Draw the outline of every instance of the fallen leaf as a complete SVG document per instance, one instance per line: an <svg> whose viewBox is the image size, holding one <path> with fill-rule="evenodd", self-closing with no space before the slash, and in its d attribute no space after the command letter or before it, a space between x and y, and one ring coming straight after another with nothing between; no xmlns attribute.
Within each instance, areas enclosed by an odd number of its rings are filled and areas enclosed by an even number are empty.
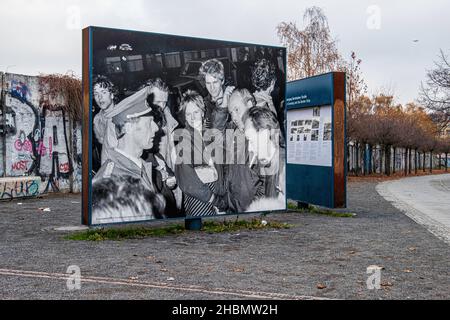
<svg viewBox="0 0 450 320"><path fill-rule="evenodd" d="M347 254L352 255L356 254L356 251L351 251Z"/></svg>
<svg viewBox="0 0 450 320"><path fill-rule="evenodd" d="M410 251L412 251L412 252L417 250L417 248L415 247L411 247L407 249Z"/></svg>
<svg viewBox="0 0 450 320"><path fill-rule="evenodd" d="M135 281L139 279L138 278L137 276L135 277L131 276L133 277L129 277L129 280Z"/></svg>
<svg viewBox="0 0 450 320"><path fill-rule="evenodd" d="M160 269L161 272L168 272L168 269Z"/></svg>
<svg viewBox="0 0 450 320"><path fill-rule="evenodd" d="M392 283L388 282L384 282L380 284L382 287L391 287L394 285Z"/></svg>
<svg viewBox="0 0 450 320"><path fill-rule="evenodd" d="M167 278L167 281L175 281L175 278L171 277Z"/></svg>
<svg viewBox="0 0 450 320"><path fill-rule="evenodd" d="M327 286L323 284L318 284L317 287L317 289L322 290L327 288Z"/></svg>
<svg viewBox="0 0 450 320"><path fill-rule="evenodd" d="M160 264L163 264L163 262L159 260L154 263Z"/></svg>
<svg viewBox="0 0 450 320"><path fill-rule="evenodd" d="M245 271L244 268L235 268L234 267L233 272L240 273Z"/></svg>

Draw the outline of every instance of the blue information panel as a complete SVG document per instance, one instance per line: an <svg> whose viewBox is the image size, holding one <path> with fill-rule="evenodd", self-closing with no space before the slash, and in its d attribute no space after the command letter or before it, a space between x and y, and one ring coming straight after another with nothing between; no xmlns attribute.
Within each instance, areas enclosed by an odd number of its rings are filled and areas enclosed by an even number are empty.
<svg viewBox="0 0 450 320"><path fill-rule="evenodd" d="M292 200L331 208L346 207L345 139L345 73L330 73L322 75L291 82L287 84L286 117L287 139L287 197Z"/></svg>

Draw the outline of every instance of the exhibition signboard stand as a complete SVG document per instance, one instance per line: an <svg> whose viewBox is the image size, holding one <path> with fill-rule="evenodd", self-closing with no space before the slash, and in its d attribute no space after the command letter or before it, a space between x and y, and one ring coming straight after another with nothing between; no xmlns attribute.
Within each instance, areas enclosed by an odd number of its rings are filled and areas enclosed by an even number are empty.
<svg viewBox="0 0 450 320"><path fill-rule="evenodd" d="M194 231L201 228L201 218L249 213L286 211L285 150L280 136L286 89L286 48L256 44L88 26L83 32L83 198L82 223L89 226L99 226L171 219L185 219L186 228Z"/></svg>
<svg viewBox="0 0 450 320"><path fill-rule="evenodd" d="M331 208L341 208L346 207L346 155L345 151L346 135L346 77L344 72L334 72L290 82L287 85L286 115L287 141L287 198L296 201L301 205L311 204Z"/></svg>

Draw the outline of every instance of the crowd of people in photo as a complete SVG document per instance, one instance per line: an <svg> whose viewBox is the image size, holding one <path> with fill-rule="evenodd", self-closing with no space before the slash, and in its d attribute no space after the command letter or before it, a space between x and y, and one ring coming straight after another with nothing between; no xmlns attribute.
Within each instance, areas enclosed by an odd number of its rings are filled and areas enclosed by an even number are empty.
<svg viewBox="0 0 450 320"><path fill-rule="evenodd" d="M92 179L92 212L94 223L122 222L165 218L210 216L224 214L285 209L285 170L284 166L285 144L278 115L282 107L275 105L272 96L277 80L273 64L265 58L254 62L251 69L252 88L240 88L225 84L224 65L217 59L209 59L198 70L208 94L205 98L196 90L188 89L182 92L175 109L169 107L170 86L159 78L151 79L137 92L119 102L114 84L105 76L95 76L93 86L94 100L99 110L93 120L93 130L96 140L101 147L99 155L101 166Z"/></svg>

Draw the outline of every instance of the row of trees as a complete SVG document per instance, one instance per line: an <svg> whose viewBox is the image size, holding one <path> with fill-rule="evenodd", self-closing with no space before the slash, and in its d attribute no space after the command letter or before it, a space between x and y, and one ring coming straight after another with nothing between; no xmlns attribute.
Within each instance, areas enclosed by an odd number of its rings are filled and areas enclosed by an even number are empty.
<svg viewBox="0 0 450 320"><path fill-rule="evenodd" d="M395 173L397 152L400 148L404 154L404 174L410 174L413 169L416 174L419 167L424 170L428 166L431 171L434 165L432 161L434 154L447 159L450 148L450 139L439 134L439 127L431 118L424 108L414 103L410 103L405 106L394 104L394 97L380 94L371 98L364 96L358 97L349 109L348 124L348 135L355 147L356 155L355 165L353 172L357 174L368 171L358 166L367 146L370 150L375 146L379 146L381 154L379 158L380 163L379 168L383 168L383 157L384 159L384 174L391 175L391 168ZM431 163L425 163L427 152ZM442 165L441 159L439 159L438 166ZM447 169L447 160L443 164Z"/></svg>
<svg viewBox="0 0 450 320"><path fill-rule="evenodd" d="M367 148L371 151L376 145L383 155L379 157L380 168L385 168L384 173L388 175L396 168L390 161L396 162L397 149L401 149L404 154L404 168L406 174L411 173L413 167L416 173L419 167L425 169L425 154L429 153L430 162L429 167L433 168L433 154L445 155L446 160L450 151L450 138L442 136L450 121L450 68L447 57L441 50L440 60L436 64L436 69L428 71L428 78L422 89L417 103L410 103L405 106L395 103L394 95L386 92L368 96L368 89L361 72L360 66L362 62L353 51L347 60L339 53L336 40L332 38L327 19L321 8L311 7L304 12L304 28L300 30L294 22L283 22L278 25L277 30L280 41L288 48L288 80L294 80L332 71L345 71L347 76L348 134L349 142L355 146L356 158L360 159ZM357 160L354 171L357 175L362 171Z"/></svg>

